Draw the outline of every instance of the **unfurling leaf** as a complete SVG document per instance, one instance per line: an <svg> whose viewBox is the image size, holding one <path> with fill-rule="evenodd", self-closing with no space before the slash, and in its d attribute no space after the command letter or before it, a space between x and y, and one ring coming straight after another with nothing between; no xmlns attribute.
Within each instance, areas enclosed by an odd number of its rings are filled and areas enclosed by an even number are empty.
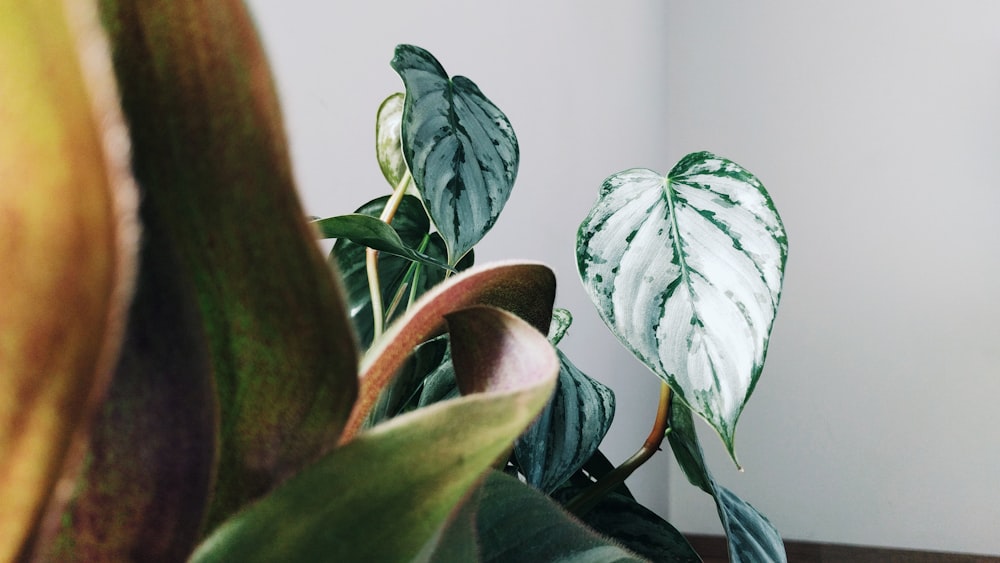
<svg viewBox="0 0 1000 563"><path fill-rule="evenodd" d="M432 221L448 245L448 263L454 265L493 227L509 196L517 173L519 153L517 141L508 119L479 89L471 80L461 76L450 78L436 59L427 51L411 45L399 45L391 64L405 83L406 91L402 122L402 145L406 161Z"/></svg>
<svg viewBox="0 0 1000 563"><path fill-rule="evenodd" d="M707 420L719 433L734 459L733 441L736 423L761 373L780 296L788 245L782 223L766 190L755 177L735 163L703 151L686 156L665 177L648 169L632 169L611 176L604 182L598 202L578 231L577 256L581 279L604 320L622 343L672 388L675 394Z"/></svg>
<svg viewBox="0 0 1000 563"><path fill-rule="evenodd" d="M120 349L135 273L138 233L136 214L137 195L128 168L128 149L105 42L94 13L87 3L0 1L0 269L0 505L0 562L29 557L31 540L36 540L43 511L59 512L72 486L55 487L58 480L71 485L79 469L94 414L104 395Z"/></svg>
<svg viewBox="0 0 1000 563"><path fill-rule="evenodd" d="M547 330L550 324L555 293L555 278L551 270L540 264L530 263L500 262L472 268L452 277L426 294L401 318L394 322L363 358L361 369L361 389L340 442L347 442L357 433L375 405L379 395L396 374L415 347L444 331L446 315L461 309L482 305L497 307L514 313L540 331Z"/></svg>
<svg viewBox="0 0 1000 563"><path fill-rule="evenodd" d="M403 180L408 170L402 148L401 129L404 101L404 93L395 93L384 100L378 110L376 118L376 156L383 174L391 187L395 190Z"/></svg>

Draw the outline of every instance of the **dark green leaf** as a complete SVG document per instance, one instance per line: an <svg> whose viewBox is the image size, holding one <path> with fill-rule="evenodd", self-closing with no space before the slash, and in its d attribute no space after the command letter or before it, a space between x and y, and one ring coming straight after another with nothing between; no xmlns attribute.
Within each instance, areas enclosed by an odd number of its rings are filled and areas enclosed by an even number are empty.
<svg viewBox="0 0 1000 563"><path fill-rule="evenodd" d="M643 560L612 541L596 533L581 523L544 495L513 478L498 472L492 472L486 482L479 506L478 529L481 546L481 562L543 562L592 563L631 562Z"/></svg>
<svg viewBox="0 0 1000 563"><path fill-rule="evenodd" d="M666 382L678 396L718 431L735 462L733 442L737 421L761 373L780 296L788 244L780 218L762 184L738 164L703 151L686 156L665 177L648 169L632 169L613 175L604 181L599 199L577 234L578 269L585 286L607 325L630 351Z"/></svg>
<svg viewBox="0 0 1000 563"><path fill-rule="evenodd" d="M574 474L596 451L611 425L614 414L614 395L611 389L584 374L560 351L559 355L561 368L557 387L552 399L536 422L517 440L514 452L520 469L528 483L548 494Z"/></svg>
<svg viewBox="0 0 1000 563"><path fill-rule="evenodd" d="M406 89L402 126L403 151L414 180L432 220L448 246L448 264L454 264L486 234L496 221L510 194L518 169L518 144L508 118L468 79L459 75L451 79L433 56L422 48L400 44L391 63L404 82Z"/></svg>
<svg viewBox="0 0 1000 563"><path fill-rule="evenodd" d="M691 483L713 496L729 543L730 558L733 563L782 562L786 561L784 546L779 534L770 522L754 508L727 489L717 484L707 468L697 436L691 411L681 401L673 401L670 408L670 431L668 438L675 457Z"/></svg>
<svg viewBox="0 0 1000 563"><path fill-rule="evenodd" d="M321 219L313 223L320 232L323 238L330 238L347 239L353 242L370 248L431 266L453 271L455 270L445 263L407 246L401 239L396 230L388 224L376 218L357 213Z"/></svg>
<svg viewBox="0 0 1000 563"><path fill-rule="evenodd" d="M334 244L330 259L335 262L343 277L351 318L363 349L370 346L373 334L371 298L366 267L365 247L346 239L340 239ZM410 300L419 297L429 289L444 280L447 271L437 267L427 267L387 253L380 253L378 258L379 276L385 306L390 307L397 296L402 300L393 311L387 311L389 321L400 316L404 312ZM440 262L446 262L446 250L443 241L437 233L429 234L430 224L419 198L407 195L402 198L391 224L405 246L413 248L423 248L423 252ZM357 214L378 217L384 208L389 197L383 196L367 203L357 210ZM472 265L475 253L471 251L458 265L459 270L466 269Z"/></svg>
<svg viewBox="0 0 1000 563"><path fill-rule="evenodd" d="M628 496L612 492L583 516L582 520L596 531L617 541L636 553L657 562L675 562L679 563L700 562L700 558L683 535L670 524Z"/></svg>

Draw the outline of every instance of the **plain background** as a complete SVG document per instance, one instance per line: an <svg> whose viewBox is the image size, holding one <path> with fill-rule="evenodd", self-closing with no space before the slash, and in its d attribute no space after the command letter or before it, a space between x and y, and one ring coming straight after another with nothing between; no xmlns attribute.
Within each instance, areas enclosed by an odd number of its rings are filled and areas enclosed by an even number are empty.
<svg viewBox="0 0 1000 563"><path fill-rule="evenodd" d="M788 1L623 2L571 1L325 3L252 1L281 93L297 177L308 214L326 216L345 213L388 190L374 159L374 114L381 100L402 86L388 64L396 43L415 43L433 52L450 73L470 76L511 119L521 144L519 182L499 222L477 250L477 261L519 258L545 261L560 277L557 305L571 309L576 319L563 348L580 368L616 389L619 412L605 451L618 462L641 445L653 416L658 384L605 329L579 286L573 254L575 233L607 175L636 165L666 172L683 154L707 148L751 169L768 187L788 230L791 252L766 370L741 420L735 443L746 472L737 474L716 437L706 430L702 442L717 479L764 512L787 539L1000 554L1000 434L997 419L1000 384L1000 252L998 248L1000 137L1000 2L978 1L857 0L828 3ZM628 482L644 502L686 532L717 533L720 529L711 499L688 485L667 453L656 456Z"/></svg>

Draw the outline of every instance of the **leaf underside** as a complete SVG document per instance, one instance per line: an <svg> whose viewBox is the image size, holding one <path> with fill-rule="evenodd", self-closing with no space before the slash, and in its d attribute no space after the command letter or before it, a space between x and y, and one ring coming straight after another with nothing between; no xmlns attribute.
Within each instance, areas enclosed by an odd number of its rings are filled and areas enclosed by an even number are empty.
<svg viewBox="0 0 1000 563"><path fill-rule="evenodd" d="M764 561L779 563L786 561L784 545L779 534L772 524L756 509L716 482L707 468L697 436L691 411L684 403L674 401L670 408L670 431L668 439L677 461L691 483L712 496L716 503L719 516L728 540L730 559L733 563L753 563Z"/></svg>

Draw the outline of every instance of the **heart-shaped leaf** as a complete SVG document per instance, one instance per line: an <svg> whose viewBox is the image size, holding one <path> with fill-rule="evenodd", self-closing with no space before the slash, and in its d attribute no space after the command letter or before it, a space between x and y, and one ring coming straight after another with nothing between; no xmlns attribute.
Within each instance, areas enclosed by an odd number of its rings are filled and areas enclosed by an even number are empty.
<svg viewBox="0 0 1000 563"><path fill-rule="evenodd" d="M278 104L264 52L245 4L236 0L150 2L100 1L133 145L133 166L151 211L159 216L177 252L180 267L175 275L190 277L206 327L220 407L219 472L208 519L209 527L334 447L357 390L357 351L338 283L316 245L314 229L307 223L296 194Z"/></svg>
<svg viewBox="0 0 1000 563"><path fill-rule="evenodd" d="M574 474L597 450L613 420L615 404L613 391L609 388L580 371L563 353L559 351L561 369L556 391L537 421L517 440L514 451L520 470L524 473L527 483L548 494Z"/></svg>
<svg viewBox="0 0 1000 563"><path fill-rule="evenodd" d="M543 335L513 315L487 306L452 312L447 321L452 334L454 357L462 387L472 394L405 414L367 431L290 480L221 526L195 553L192 561L406 561L415 557L484 473L543 407L555 385L558 364L554 351ZM295 515L295 526L288 525L288 515ZM391 523L384 520L387 513L393 516Z"/></svg>
<svg viewBox="0 0 1000 563"><path fill-rule="evenodd" d="M691 483L714 497L719 515L728 539L730 559L733 563L753 563L764 561L779 563L786 561L784 545L776 529L761 513L727 489L717 484L707 468L694 426L691 410L680 401L673 401L670 407L669 432L667 436L676 459Z"/></svg>
<svg viewBox="0 0 1000 563"><path fill-rule="evenodd" d="M431 266L454 272L454 268L443 262L407 246L393 227L379 219L358 213L321 219L313 222L324 238L342 238L367 247Z"/></svg>
<svg viewBox="0 0 1000 563"><path fill-rule="evenodd" d="M543 265L535 263L500 262L472 268L452 277L427 293L401 318L392 324L385 333L364 356L361 367L361 390L340 442L346 442L361 428L377 401L379 395L392 380L415 347L443 331L445 315L461 309L479 305L493 306L510 311L524 319L538 330L547 330L551 322L552 306L555 294L555 277L551 270Z"/></svg>
<svg viewBox="0 0 1000 563"><path fill-rule="evenodd" d="M128 166L128 147L106 46L94 13L88 3L2 1L0 8L0 228L0 390L0 562L28 558L31 538L36 536L44 508L58 513L68 498L66 487L54 487L61 477L70 483L79 471L91 423L105 393L118 356L135 275L138 233L136 214L137 193Z"/></svg>
<svg viewBox="0 0 1000 563"><path fill-rule="evenodd" d="M428 213L448 245L448 264L454 264L486 234L496 221L509 196L517 173L519 153L517 141L507 117L467 78L458 75L450 79L438 61L427 51L411 45L399 45L391 64L403 80L406 91L401 129L403 152Z"/></svg>
<svg viewBox="0 0 1000 563"><path fill-rule="evenodd" d="M737 164L703 151L686 156L665 177L648 169L632 169L611 176L604 182L598 202L579 229L577 244L578 268L585 287L607 325L628 349L671 386L674 392L717 430L735 460L733 441L737 420L761 373L773 320L778 306L787 251L787 242L782 223L767 192L756 178Z"/></svg>

